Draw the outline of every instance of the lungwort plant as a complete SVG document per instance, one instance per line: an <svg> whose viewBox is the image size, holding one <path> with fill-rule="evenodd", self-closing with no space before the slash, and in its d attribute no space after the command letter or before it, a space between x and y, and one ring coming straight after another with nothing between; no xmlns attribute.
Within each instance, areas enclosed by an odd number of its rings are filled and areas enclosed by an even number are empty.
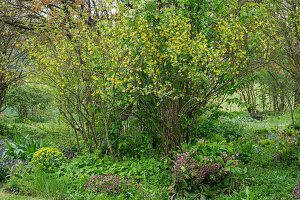
<svg viewBox="0 0 300 200"><path fill-rule="evenodd" d="M127 190L128 190L131 185L134 185L134 180L135 179L126 177L120 178L119 176L110 174L107 174L103 175L90 177L88 182L85 185L85 189L89 191L97 193L98 192L117 193L121 193Z"/></svg>

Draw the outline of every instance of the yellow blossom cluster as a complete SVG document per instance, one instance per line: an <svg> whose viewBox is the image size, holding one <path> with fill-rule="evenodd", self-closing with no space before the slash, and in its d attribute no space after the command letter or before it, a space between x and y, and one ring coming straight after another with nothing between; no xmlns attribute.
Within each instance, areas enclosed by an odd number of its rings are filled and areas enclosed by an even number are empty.
<svg viewBox="0 0 300 200"><path fill-rule="evenodd" d="M44 147L34 153L32 158L31 163L34 167L40 168L46 171L52 171L60 165L66 160L66 158L63 153L58 150L58 149L51 147Z"/></svg>

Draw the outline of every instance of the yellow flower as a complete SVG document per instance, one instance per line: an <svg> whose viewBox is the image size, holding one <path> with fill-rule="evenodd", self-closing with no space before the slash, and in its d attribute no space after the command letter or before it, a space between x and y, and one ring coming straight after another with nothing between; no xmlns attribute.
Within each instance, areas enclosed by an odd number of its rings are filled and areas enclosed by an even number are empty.
<svg viewBox="0 0 300 200"><path fill-rule="evenodd" d="M56 148L50 147L44 147L34 153L31 163L37 166L39 166L45 169L47 169L47 168L51 170L52 169L64 160L66 160L66 159L62 152L58 151Z"/></svg>

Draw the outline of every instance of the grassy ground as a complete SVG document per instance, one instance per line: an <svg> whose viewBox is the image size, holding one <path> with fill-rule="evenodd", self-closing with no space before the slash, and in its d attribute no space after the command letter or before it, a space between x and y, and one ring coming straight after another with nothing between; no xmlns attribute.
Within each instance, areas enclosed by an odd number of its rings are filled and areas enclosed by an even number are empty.
<svg viewBox="0 0 300 200"><path fill-rule="evenodd" d="M286 113L282 115L269 116L265 118L267 119L261 120L263 121L259 121L251 122L247 123L249 127L255 130L263 129L267 129L274 128L280 130L287 126L291 124L291 118L290 113Z"/></svg>
<svg viewBox="0 0 300 200"><path fill-rule="evenodd" d="M250 172L251 176L251 183L250 192L254 193L255 199L269 199L271 200L290 199L290 195L292 194L292 191L296 185L297 181L299 181L300 177L299 170L296 166L273 166L266 168L260 168L254 169ZM252 179L253 176L253 181Z"/></svg>
<svg viewBox="0 0 300 200"><path fill-rule="evenodd" d="M0 199L3 200L44 200L41 198L36 198L25 196L16 195L7 193L5 191L1 190L0 191Z"/></svg>
<svg viewBox="0 0 300 200"><path fill-rule="evenodd" d="M254 166L249 166L245 166L250 170L245 176L245 184L248 186L243 186L240 192L232 195L226 196L224 195L216 199L219 200L290 200L293 189L295 188L297 183L300 179L300 175L298 166L290 166L282 165L266 167L259 167L255 168Z"/></svg>

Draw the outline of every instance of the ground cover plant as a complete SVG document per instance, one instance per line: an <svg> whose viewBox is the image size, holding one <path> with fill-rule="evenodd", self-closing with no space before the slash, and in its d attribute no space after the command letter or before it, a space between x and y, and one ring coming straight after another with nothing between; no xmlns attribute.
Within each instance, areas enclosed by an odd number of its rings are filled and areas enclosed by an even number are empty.
<svg viewBox="0 0 300 200"><path fill-rule="evenodd" d="M30 199L164 199L248 199L299 199L300 140L299 35L300 20L298 0L233 1L207 0L122 1L102 0L29 0L25 1L7 0L0 3L0 170L1 198Z"/></svg>

